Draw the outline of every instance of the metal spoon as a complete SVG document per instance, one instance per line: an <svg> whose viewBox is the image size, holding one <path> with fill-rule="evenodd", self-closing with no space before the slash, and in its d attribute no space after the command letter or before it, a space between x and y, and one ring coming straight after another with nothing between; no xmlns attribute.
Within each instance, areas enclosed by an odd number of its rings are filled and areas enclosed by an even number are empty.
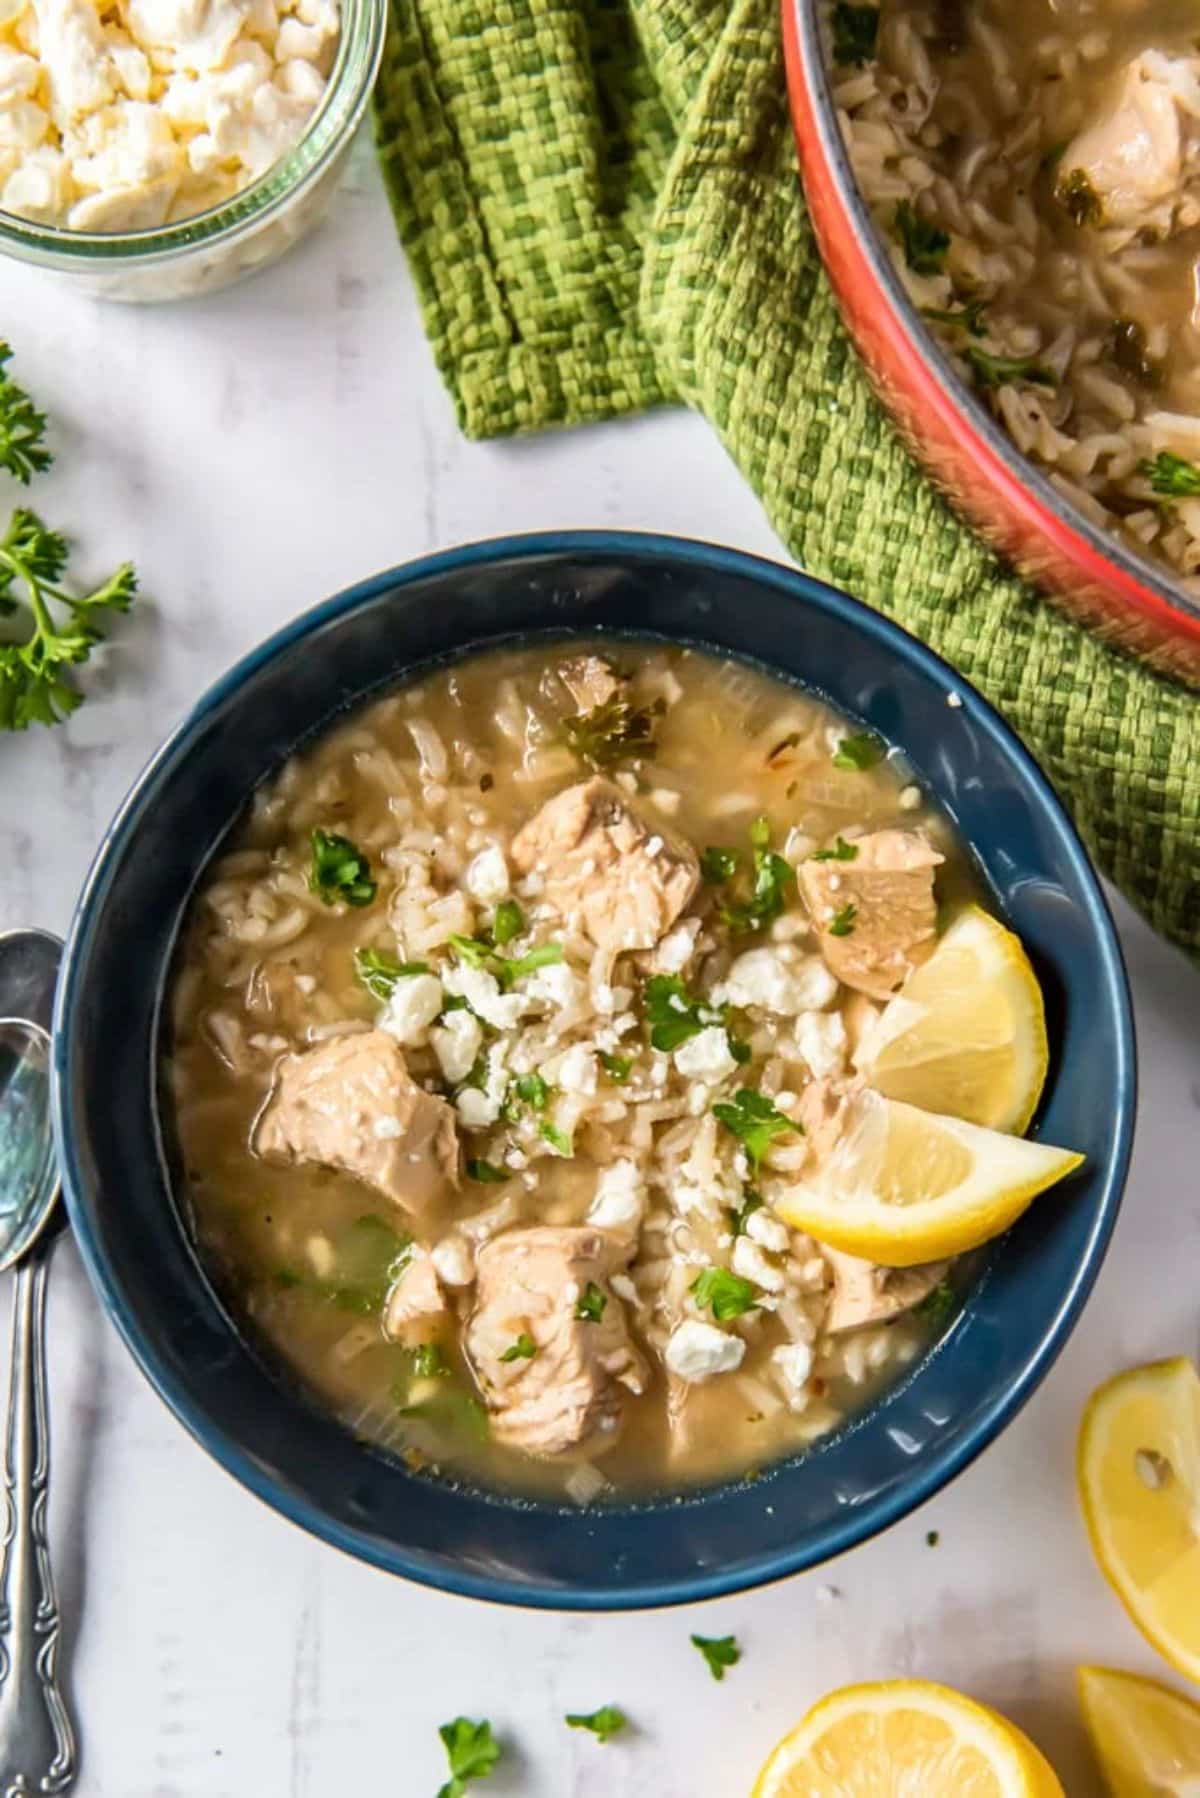
<svg viewBox="0 0 1200 1798"><path fill-rule="evenodd" d="M7 1517L0 1568L0 1794L61 1794L75 1781L75 1734L56 1677L60 1619L50 1568L46 1529L49 1467L49 1439L44 1336L46 1279L54 1243L63 1224L50 1118L50 1018L62 944L46 932L27 930L0 934L0 1273L16 1266L8 1418L3 1462Z"/></svg>

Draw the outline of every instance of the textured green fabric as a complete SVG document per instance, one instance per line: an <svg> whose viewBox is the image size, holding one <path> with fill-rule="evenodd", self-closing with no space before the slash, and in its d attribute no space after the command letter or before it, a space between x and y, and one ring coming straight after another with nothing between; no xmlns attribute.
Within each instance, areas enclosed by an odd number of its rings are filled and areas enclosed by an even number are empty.
<svg viewBox="0 0 1200 1798"><path fill-rule="evenodd" d="M808 229L787 118L776 0L421 0L395 0L376 109L377 144L400 231L414 270L431 344L466 433L479 437L606 417L674 398L699 409L711 420L797 561L894 617L949 659L1001 708L1053 776L1099 862L1156 926L1195 955L1200 949L1200 701L1101 645L1007 573L949 513L909 459L871 395L840 325Z"/></svg>

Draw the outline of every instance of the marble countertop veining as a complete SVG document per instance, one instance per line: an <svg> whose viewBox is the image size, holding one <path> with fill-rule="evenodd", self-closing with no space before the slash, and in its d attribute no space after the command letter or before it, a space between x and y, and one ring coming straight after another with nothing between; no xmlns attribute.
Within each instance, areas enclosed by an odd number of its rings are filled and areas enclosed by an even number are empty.
<svg viewBox="0 0 1200 1798"><path fill-rule="evenodd" d="M1084 1659L1155 1672L1155 1661L1095 1572L1075 1509L1072 1445L1082 1402L1097 1381L1126 1362L1200 1347L1195 1285L1200 1216L1194 1169L1200 1127L1199 976L1117 903L1135 993L1142 1065L1140 1132L1125 1209L1095 1296L1057 1368L1005 1437L920 1514L827 1568L747 1596L680 1611L593 1618L508 1611L436 1595L362 1567L292 1529L234 1484L197 1448L149 1390L100 1312L68 1241L58 1251L51 1288L54 1561L68 1620L66 1652L83 1745L83 1798L318 1798L330 1792L432 1798L446 1773L436 1726L457 1713L490 1717L511 1751L483 1790L497 1798L734 1798L777 1737L819 1693L842 1681L907 1673L946 1678L1013 1712L1055 1757L1072 1798L1093 1792L1075 1711L1071 1672ZM35 920L62 931L97 838L130 780L169 727L228 662L302 608L375 569L467 538L557 525L616 525L706 536L770 555L782 553L755 500L703 421L681 412L501 446L464 443L427 352L415 300L370 159L362 146L331 221L292 258L242 288L175 309L104 309L31 272L5 264L2 330L16 350L16 373L52 413L59 466L33 488L33 503L80 536L81 573L132 556L147 595L89 678L89 702L67 727L0 743L0 927ZM604 1749L562 1724L563 1712L619 1702L637 1731ZM738 1634L745 1659L718 1688L688 1641L689 1632Z"/></svg>

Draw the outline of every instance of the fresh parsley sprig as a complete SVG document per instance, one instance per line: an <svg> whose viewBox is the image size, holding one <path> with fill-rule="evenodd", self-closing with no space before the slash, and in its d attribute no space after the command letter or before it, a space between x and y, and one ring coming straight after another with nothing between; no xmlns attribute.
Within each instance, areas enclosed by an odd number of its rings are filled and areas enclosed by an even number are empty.
<svg viewBox="0 0 1200 1798"><path fill-rule="evenodd" d="M713 1115L742 1142L752 1168L757 1171L772 1141L778 1136L792 1132L802 1132L802 1126L779 1111L772 1101L763 1093L748 1089L739 1089L732 1103L723 1102L712 1105Z"/></svg>
<svg viewBox="0 0 1200 1798"><path fill-rule="evenodd" d="M1138 466L1138 472L1148 479L1155 494L1165 497L1188 497L1200 495L1200 465L1169 451L1160 451L1153 460L1142 460Z"/></svg>
<svg viewBox="0 0 1200 1798"><path fill-rule="evenodd" d="M720 1638L706 1638L692 1633L690 1640L703 1656L707 1663L713 1678L719 1682L723 1680L727 1669L737 1664L741 1657L741 1649L733 1635Z"/></svg>
<svg viewBox="0 0 1200 1798"><path fill-rule="evenodd" d="M371 878L368 857L346 836L317 829L311 832L311 861L308 888L328 906L342 901L357 909L370 904L377 893L377 883Z"/></svg>
<svg viewBox="0 0 1200 1798"><path fill-rule="evenodd" d="M786 894L795 881L795 871L784 858L770 849L770 824L765 816L755 820L750 829L752 876L751 890L747 898L730 902L721 908L720 918L736 934L744 934L761 929L779 917L784 909Z"/></svg>
<svg viewBox="0 0 1200 1798"><path fill-rule="evenodd" d="M490 1776L501 1758L502 1748L494 1739L491 1723L487 1720L475 1721L463 1716L439 1727L439 1734L446 1751L451 1777L440 1789L437 1798L461 1798L469 1783Z"/></svg>
<svg viewBox="0 0 1200 1798"><path fill-rule="evenodd" d="M750 1281L724 1267L710 1266L702 1271L688 1288L699 1309L709 1308L717 1321L728 1321L758 1308L754 1285Z"/></svg>
<svg viewBox="0 0 1200 1798"><path fill-rule="evenodd" d="M46 415L35 407L28 393L13 380L6 368L13 355L9 345L0 340L0 465L26 486L34 473L44 472L52 464L53 456L43 442L47 422Z"/></svg>

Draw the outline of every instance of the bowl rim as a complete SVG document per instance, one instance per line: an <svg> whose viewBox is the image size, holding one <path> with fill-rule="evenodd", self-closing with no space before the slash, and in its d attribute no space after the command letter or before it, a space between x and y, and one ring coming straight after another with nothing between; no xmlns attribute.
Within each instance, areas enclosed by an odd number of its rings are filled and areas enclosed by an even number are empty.
<svg viewBox="0 0 1200 1798"><path fill-rule="evenodd" d="M806 188L810 177L806 155L812 141L800 115L807 98L825 175L882 307L882 320L891 344L904 361L922 407L931 408L960 439L990 487L1002 489L1005 508L1027 507L1035 514L1040 530L1076 561L1090 563L1090 577L1111 588L1113 571L1118 575L1122 599L1144 616L1157 632L1195 652L1200 645L1200 601L1170 583L1165 569L1098 525L1055 488L1037 463L1023 453L973 392L906 291L856 177L838 121L820 20L825 0L780 0L789 106Z"/></svg>
<svg viewBox="0 0 1200 1798"><path fill-rule="evenodd" d="M770 1583L830 1560L901 1520L957 1476L993 1441L1033 1394L1066 1344L1100 1270L1118 1215L1129 1164L1136 1115L1137 1069L1130 989L1122 951L1100 882L1062 802L1021 741L991 704L940 657L900 627L849 595L797 569L731 548L662 534L568 529L487 539L420 557L351 585L285 624L240 658L211 684L144 765L101 839L82 888L67 937L54 1011L54 1128L66 1202L85 1269L109 1318L152 1387L193 1439L237 1481L288 1521L358 1559L442 1591L532 1609L603 1611L654 1608L715 1598ZM955 1441L932 1453L899 1490L855 1506L814 1543L742 1559L732 1571L700 1569L684 1577L626 1587L515 1583L505 1574L418 1563L407 1551L329 1517L320 1505L283 1486L203 1411L141 1333L137 1319L128 1313L79 1195L88 1184L76 1152L68 1049L85 954L97 911L159 775L182 756L210 716L273 659L333 621L417 581L498 561L586 555L637 557L763 582L872 636L884 650L914 665L965 707L975 727L987 733L1054 821L1081 891L1115 1025L1115 1127L1084 1251L1040 1338L1030 1342L1020 1371ZM736 1479L688 1494L689 1502L728 1492ZM670 1496L644 1508L655 1511L673 1508Z"/></svg>

